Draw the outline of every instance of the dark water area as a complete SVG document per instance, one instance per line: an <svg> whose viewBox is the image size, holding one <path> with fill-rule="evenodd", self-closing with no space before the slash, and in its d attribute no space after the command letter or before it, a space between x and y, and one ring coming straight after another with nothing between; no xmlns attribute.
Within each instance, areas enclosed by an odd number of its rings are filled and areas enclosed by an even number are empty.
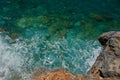
<svg viewBox="0 0 120 80"><path fill-rule="evenodd" d="M4 0L0 1L0 26L9 32L16 32L20 33L22 32L24 36L23 26L25 28L40 28L40 25L45 26L51 28L51 26L54 26L56 28L54 29L58 28L59 24L63 23L63 25L57 30L52 30L54 31L56 31L52 34L59 33L59 31L65 32L68 31L69 33L70 29L71 29L75 30L72 32L77 32L74 34L82 35L80 34L85 34L81 36L84 37L90 38L88 36L92 35L94 36L90 37L91 39L95 38L101 34L101 33L112 30L119 30L120 15L120 5L119 7L120 1L118 0L89 0L91 1L83 0L73 0L75 1L69 0L60 0L62 1L56 0L52 0L54 1L48 0L43 0L45 1L39 0L16 0ZM48 34L52 33L49 29Z"/></svg>
<svg viewBox="0 0 120 80"><path fill-rule="evenodd" d="M1 0L0 3L0 58L0 80L30 80L33 71L37 68L51 68L49 69L57 68L61 68L71 72L75 74L83 74L87 72L93 64L94 63L96 58L99 54L102 48L98 41L97 40L100 34L104 32L111 31L119 31L120 29L120 0L65 0L12 0Z"/></svg>

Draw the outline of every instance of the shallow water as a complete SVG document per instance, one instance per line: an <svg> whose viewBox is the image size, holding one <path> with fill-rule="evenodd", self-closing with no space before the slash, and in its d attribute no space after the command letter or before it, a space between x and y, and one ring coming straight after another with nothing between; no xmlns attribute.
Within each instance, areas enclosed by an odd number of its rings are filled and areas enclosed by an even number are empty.
<svg viewBox="0 0 120 80"><path fill-rule="evenodd" d="M29 0L30 1L24 0L18 0L14 1L10 0L4 0L0 2L0 56L0 80L29 80L31 79L32 73L36 68L47 68L51 69L56 68L61 68L69 71L75 74L85 74L91 67L95 61L96 58L99 54L102 49L102 48L97 39L100 34L111 30L120 30L120 7L119 5L120 1L118 0L93 0L89 1L81 0L76 0L72 1L72 0L67 1L63 0L60 1L56 0L51 1L49 0L44 1L40 0L33 0L35 1Z"/></svg>

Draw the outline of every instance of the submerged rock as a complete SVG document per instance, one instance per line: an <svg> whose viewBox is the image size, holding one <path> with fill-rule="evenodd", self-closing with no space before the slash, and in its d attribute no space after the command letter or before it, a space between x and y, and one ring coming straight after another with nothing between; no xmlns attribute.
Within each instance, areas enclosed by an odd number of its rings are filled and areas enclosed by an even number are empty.
<svg viewBox="0 0 120 80"><path fill-rule="evenodd" d="M17 33L13 33L10 35L11 39L15 40L16 39L19 37Z"/></svg>
<svg viewBox="0 0 120 80"><path fill-rule="evenodd" d="M95 20L99 22L106 21L112 21L113 20L113 16L108 14L101 14L93 13L89 15L91 16L90 17Z"/></svg>
<svg viewBox="0 0 120 80"><path fill-rule="evenodd" d="M41 72L40 70L40 74L34 75L36 74L33 74L34 78L33 80L120 80L120 32L110 31L112 32L108 32L103 34L99 37L99 41L104 47L104 49L97 58L96 61L92 67L88 72L87 74L83 75L76 75L64 70L60 69L53 71L48 70L41 74ZM39 73L39 70L37 70L37 73Z"/></svg>
<svg viewBox="0 0 120 80"><path fill-rule="evenodd" d="M4 32L4 29L0 28L0 33Z"/></svg>
<svg viewBox="0 0 120 80"><path fill-rule="evenodd" d="M104 21L104 17L102 15L94 13L92 13L90 17L93 19L94 19L99 22Z"/></svg>

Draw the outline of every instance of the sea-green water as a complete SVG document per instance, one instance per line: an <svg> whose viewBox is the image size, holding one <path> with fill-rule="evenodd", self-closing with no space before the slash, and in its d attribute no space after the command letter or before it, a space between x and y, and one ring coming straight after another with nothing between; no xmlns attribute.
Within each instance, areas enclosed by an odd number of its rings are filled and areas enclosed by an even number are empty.
<svg viewBox="0 0 120 80"><path fill-rule="evenodd" d="M51 69L58 68L64 69L71 72L75 74L85 74L91 67L95 61L96 58L99 54L102 49L102 47L97 40L100 34L104 32L111 31L111 30L118 31L120 30L120 5L119 7L120 1L118 0L73 0L28 0L1 0L0 3L0 80L30 80L31 78L32 72L37 68L47 68Z"/></svg>

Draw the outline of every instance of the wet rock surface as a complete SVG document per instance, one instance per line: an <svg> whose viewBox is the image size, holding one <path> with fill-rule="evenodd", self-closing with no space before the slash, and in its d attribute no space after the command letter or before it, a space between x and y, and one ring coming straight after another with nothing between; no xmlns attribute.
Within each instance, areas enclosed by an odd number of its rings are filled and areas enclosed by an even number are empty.
<svg viewBox="0 0 120 80"><path fill-rule="evenodd" d="M42 74L40 70L36 70L37 74L36 76L34 75L35 73L33 75L33 80L120 80L120 32L110 31L112 32L108 32L103 34L99 37L99 41L104 47L103 51L100 54L97 58L95 63L94 63L92 67L88 72L87 74L83 75L75 75L67 71L61 69L53 70L55 71L48 70L46 71L45 69L45 74L42 70Z"/></svg>

